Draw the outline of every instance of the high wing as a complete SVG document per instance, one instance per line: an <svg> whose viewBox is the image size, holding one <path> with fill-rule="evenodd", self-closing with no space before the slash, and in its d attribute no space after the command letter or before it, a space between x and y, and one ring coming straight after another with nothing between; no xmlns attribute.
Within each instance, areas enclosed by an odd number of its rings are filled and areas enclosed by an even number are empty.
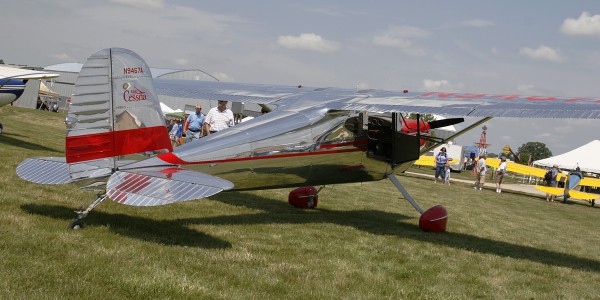
<svg viewBox="0 0 600 300"><path fill-rule="evenodd" d="M458 93L390 91L366 90L360 91L336 88L313 88L298 86L269 86L265 85L179 80L157 79L155 82L158 95L162 95L209 100L225 100L235 102L245 102L280 105L291 105L299 109L315 106L320 106L333 110L342 110L365 111L381 113L397 112L431 114L438 114L452 116L542 118L571 118L586 119L600 118L600 98L571 98L486 94Z"/></svg>
<svg viewBox="0 0 600 300"><path fill-rule="evenodd" d="M44 79L55 78L59 76L59 74L33 70L24 69L2 66L0 66L0 80L7 79L21 80L38 79Z"/></svg>

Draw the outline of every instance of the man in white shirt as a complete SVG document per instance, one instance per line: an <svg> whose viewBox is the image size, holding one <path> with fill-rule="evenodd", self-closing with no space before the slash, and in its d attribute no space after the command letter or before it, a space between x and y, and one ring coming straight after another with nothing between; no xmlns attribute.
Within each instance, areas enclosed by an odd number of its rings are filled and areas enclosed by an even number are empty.
<svg viewBox="0 0 600 300"><path fill-rule="evenodd" d="M222 130L234 125L234 118L233 114L231 110L227 108L227 101L223 100L219 100L217 107L212 108L208 113L205 119L206 133L209 134L215 133Z"/></svg>
<svg viewBox="0 0 600 300"><path fill-rule="evenodd" d="M502 180L504 176L506 173L507 165L506 161L506 157L502 156L504 157L501 157L501 162L496 172L496 191L497 193L501 193L501 188Z"/></svg>
<svg viewBox="0 0 600 300"><path fill-rule="evenodd" d="M476 168L477 180L475 183L475 189L481 190L484 186L487 169L486 165L485 154L481 154L478 161L477 162Z"/></svg>

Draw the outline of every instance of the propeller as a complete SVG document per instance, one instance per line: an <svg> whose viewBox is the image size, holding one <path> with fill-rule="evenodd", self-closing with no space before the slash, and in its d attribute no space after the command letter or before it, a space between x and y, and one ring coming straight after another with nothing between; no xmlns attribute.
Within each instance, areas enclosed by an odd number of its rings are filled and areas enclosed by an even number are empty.
<svg viewBox="0 0 600 300"><path fill-rule="evenodd" d="M428 122L430 129L434 129L448 126L464 122L464 118L447 118L449 119L436 120Z"/></svg>

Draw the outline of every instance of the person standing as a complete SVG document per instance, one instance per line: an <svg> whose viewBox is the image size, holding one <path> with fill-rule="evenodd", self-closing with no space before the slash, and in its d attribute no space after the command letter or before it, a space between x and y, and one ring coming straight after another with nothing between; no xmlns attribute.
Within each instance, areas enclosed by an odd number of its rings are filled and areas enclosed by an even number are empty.
<svg viewBox="0 0 600 300"><path fill-rule="evenodd" d="M196 104L195 109L195 113L190 114L187 118L185 123L184 130L186 133L186 143L189 143L200 138L200 137L204 135L204 127L203 125L205 121L205 115L201 111L201 106Z"/></svg>
<svg viewBox="0 0 600 300"><path fill-rule="evenodd" d="M445 172L444 183L450 185L450 181L451 171L450 162L448 161L445 166Z"/></svg>
<svg viewBox="0 0 600 300"><path fill-rule="evenodd" d="M474 189L482 190L484 186L486 174L487 172L486 162L485 158L486 158L485 154L480 154L479 158L475 167L476 171L477 178Z"/></svg>
<svg viewBox="0 0 600 300"><path fill-rule="evenodd" d="M443 182L445 175L445 166L448 160L448 159L445 146L444 148L443 146L438 153L435 158L436 165L434 182L437 182L438 176Z"/></svg>
<svg viewBox="0 0 600 300"><path fill-rule="evenodd" d="M172 119L171 122L171 128L169 134L171 140L172 146L173 147L175 147L179 145L179 138L181 134L181 125L179 124L177 119Z"/></svg>
<svg viewBox="0 0 600 300"><path fill-rule="evenodd" d="M506 157L501 157L501 162L497 170L496 171L496 179L495 177L496 185L496 191L497 193L501 193L501 186L503 178L506 173L507 165L506 161Z"/></svg>
<svg viewBox="0 0 600 300"><path fill-rule="evenodd" d="M559 172L558 167L555 163L550 171L551 177L549 178L545 178L546 183L547 181L547 186L552 187L557 187L557 177ZM546 193L546 201L549 201L554 202L556 196L554 194Z"/></svg>
<svg viewBox="0 0 600 300"><path fill-rule="evenodd" d="M223 100L219 100L217 107L212 108L208 113L205 120L205 132L208 134L212 134L232 126L234 125L234 116L231 110L227 108L227 101Z"/></svg>

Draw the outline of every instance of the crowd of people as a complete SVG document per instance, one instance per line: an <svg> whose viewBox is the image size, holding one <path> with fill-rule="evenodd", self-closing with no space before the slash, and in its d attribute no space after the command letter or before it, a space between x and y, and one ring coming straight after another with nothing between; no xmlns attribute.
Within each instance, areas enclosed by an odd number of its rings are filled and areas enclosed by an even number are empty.
<svg viewBox="0 0 600 300"><path fill-rule="evenodd" d="M434 182L438 183L438 179L442 181L445 184L450 184L451 169L450 166L450 160L447 154L445 147L442 147L439 152L435 156L435 169ZM473 189L482 191L488 174L488 169L486 161L486 154L482 154L474 161L473 171L476 177ZM502 193L502 182L507 170L506 157L501 157L501 162L499 166L495 171L493 175L496 186L496 193Z"/></svg>
<svg viewBox="0 0 600 300"><path fill-rule="evenodd" d="M473 188L480 191L483 190L487 177L493 178L495 182L495 189L496 193L502 193L502 183L507 171L507 159L504 155L500 157L500 164L494 171L492 176L489 175L489 168L487 165L485 154L481 154L473 160L473 172L476 177ZM450 159L446 152L446 148L442 147L439 152L435 155L435 169L434 182L438 182L439 179L446 184L450 184ZM558 187L558 182L557 178L560 171L555 164L552 168L548 169L546 174L543 179L544 185L551 187ZM555 201L555 195L548 193L546 195L546 201L552 202ZM579 165L575 170L579 171Z"/></svg>

